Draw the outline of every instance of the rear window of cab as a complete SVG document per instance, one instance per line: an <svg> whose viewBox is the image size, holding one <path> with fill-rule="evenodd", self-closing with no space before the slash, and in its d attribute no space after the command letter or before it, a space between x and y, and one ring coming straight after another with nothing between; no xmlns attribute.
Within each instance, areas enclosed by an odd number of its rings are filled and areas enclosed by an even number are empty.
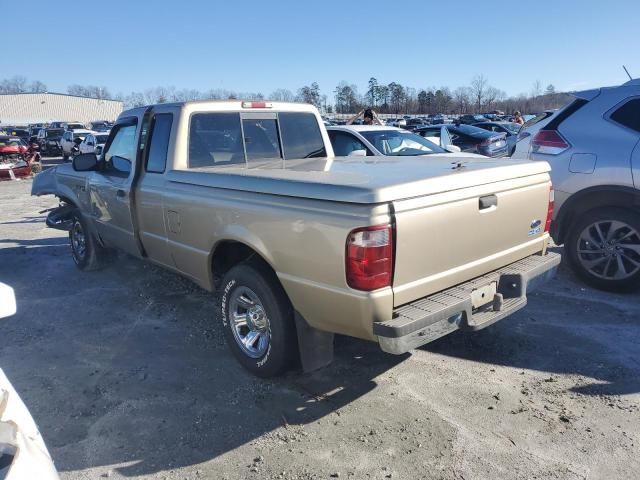
<svg viewBox="0 0 640 480"><path fill-rule="evenodd" d="M255 166L260 164L283 160L326 156L326 150L316 116L312 113L302 112L282 112L243 116L239 113L215 112L217 113L196 113L191 116L189 130L188 161L189 168L220 166Z"/></svg>

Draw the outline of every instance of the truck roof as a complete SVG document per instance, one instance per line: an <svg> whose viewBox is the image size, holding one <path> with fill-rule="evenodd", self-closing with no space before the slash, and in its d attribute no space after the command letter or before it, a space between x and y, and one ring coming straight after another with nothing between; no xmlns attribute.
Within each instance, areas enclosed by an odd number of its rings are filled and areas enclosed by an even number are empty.
<svg viewBox="0 0 640 480"><path fill-rule="evenodd" d="M163 107L172 106L192 111L212 111L210 112L239 111L247 112L256 111L266 112L273 111L312 112L317 113L317 109L312 105L304 103L292 102L277 102L258 100L196 100L192 101L156 104L138 107L124 111L120 114L120 117L140 116L150 107L162 106ZM265 105L263 106L250 106L252 105Z"/></svg>

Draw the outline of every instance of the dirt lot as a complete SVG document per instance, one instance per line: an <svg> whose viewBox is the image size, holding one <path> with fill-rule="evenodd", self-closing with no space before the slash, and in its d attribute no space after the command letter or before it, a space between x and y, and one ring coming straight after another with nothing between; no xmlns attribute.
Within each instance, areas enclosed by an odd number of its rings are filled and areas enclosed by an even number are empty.
<svg viewBox="0 0 640 480"><path fill-rule="evenodd" d="M582 287L564 268L557 279L532 296L527 309L477 334L454 334L404 357L385 355L374 344L347 338L337 338L335 364L310 376L295 372L274 381L258 380L245 373L227 352L220 326L213 322L213 296L179 277L121 255L104 271L83 274L73 267L64 232L46 229L40 210L55 205L54 198L30 198L30 181L0 183L0 280L16 288L19 314L1 322L0 363L38 422L62 479L114 478L177 479L309 479L322 478L387 479L630 479L640 477L640 295L610 295Z"/></svg>

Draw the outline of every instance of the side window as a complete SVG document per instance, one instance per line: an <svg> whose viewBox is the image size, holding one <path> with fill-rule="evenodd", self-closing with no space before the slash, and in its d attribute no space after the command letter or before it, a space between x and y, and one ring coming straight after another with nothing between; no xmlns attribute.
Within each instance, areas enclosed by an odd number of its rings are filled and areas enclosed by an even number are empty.
<svg viewBox="0 0 640 480"><path fill-rule="evenodd" d="M356 150L367 150L366 146L358 139L349 133L340 131L329 131L329 135L331 140L335 156L347 156L352 152Z"/></svg>
<svg viewBox="0 0 640 480"><path fill-rule="evenodd" d="M107 148L104 158L106 163L106 172L121 175L130 173L132 164L136 153L136 144L135 139L136 129L136 125L123 125L118 127L116 132Z"/></svg>
<svg viewBox="0 0 640 480"><path fill-rule="evenodd" d="M271 119L243 119L242 123L246 153L247 162L266 160L281 159L282 155L278 135L278 128L276 118Z"/></svg>
<svg viewBox="0 0 640 480"><path fill-rule="evenodd" d="M640 97L629 101L624 104L611 114L610 118L614 121L637 132L640 132Z"/></svg>
<svg viewBox="0 0 640 480"><path fill-rule="evenodd" d="M165 169L173 117L173 114L156 114L153 118L146 163L146 172L163 173Z"/></svg>
<svg viewBox="0 0 640 480"><path fill-rule="evenodd" d="M235 164L243 164L245 160L239 113L203 113L192 115L190 122L188 154L188 164L190 168Z"/></svg>
<svg viewBox="0 0 640 480"><path fill-rule="evenodd" d="M289 159L300 158L322 157L326 155L326 150L316 116L310 113L286 112L278 114L285 158Z"/></svg>

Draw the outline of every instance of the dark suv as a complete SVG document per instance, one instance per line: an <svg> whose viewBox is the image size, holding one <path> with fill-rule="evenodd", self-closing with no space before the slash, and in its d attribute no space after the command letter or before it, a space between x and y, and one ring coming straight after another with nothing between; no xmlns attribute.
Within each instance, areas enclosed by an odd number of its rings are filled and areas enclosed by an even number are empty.
<svg viewBox="0 0 640 480"><path fill-rule="evenodd" d="M62 154L62 149L60 141L65 129L60 128L46 128L39 130L37 138L37 142L40 148L40 152L42 156L57 156Z"/></svg>

